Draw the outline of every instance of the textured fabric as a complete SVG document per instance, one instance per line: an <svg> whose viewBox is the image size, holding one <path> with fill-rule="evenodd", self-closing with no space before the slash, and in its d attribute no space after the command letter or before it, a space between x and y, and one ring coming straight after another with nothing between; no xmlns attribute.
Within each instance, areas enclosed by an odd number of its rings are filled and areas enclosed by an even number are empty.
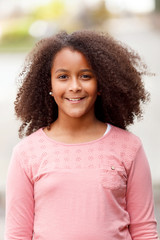
<svg viewBox="0 0 160 240"><path fill-rule="evenodd" d="M33 239L37 240L141 240L153 240L158 239L156 229L156 224L154 213L151 178L149 166L141 142L138 137L124 130L111 126L110 130L107 134L96 140L90 142L77 144L68 144L56 142L47 136L41 128L18 143L14 149L8 173L6 195L6 219L5 240L17 239L30 240Z"/></svg>

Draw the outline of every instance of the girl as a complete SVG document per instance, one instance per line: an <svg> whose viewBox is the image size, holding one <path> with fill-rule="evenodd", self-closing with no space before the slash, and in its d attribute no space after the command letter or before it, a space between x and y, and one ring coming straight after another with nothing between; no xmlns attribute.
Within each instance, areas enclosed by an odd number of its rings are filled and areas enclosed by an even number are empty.
<svg viewBox="0 0 160 240"><path fill-rule="evenodd" d="M141 103L145 103L149 97L143 86L142 77L146 72L146 67L141 61L139 56L106 34L97 33L90 31L78 31L69 35L64 31L52 37L40 41L30 53L20 76L21 83L15 103L16 116L22 120L22 124L19 130L20 137L27 136L17 144L14 149L8 173L6 196L6 227L5 240L18 239L29 240L33 239L44 240L134 240L157 239L156 222L154 213L151 178L148 163L140 139L125 129L133 123L136 116L141 118L142 114Z"/></svg>

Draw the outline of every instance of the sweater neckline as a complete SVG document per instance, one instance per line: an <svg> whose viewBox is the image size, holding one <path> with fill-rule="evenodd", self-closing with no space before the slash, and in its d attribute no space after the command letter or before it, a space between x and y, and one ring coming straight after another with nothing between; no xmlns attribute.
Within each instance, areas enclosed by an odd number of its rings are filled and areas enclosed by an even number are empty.
<svg viewBox="0 0 160 240"><path fill-rule="evenodd" d="M67 143L59 141L57 141L46 135L46 134L43 129L43 127L39 129L40 132L45 138L46 139L51 142L56 144L57 145L73 146L87 145L92 144L98 142L99 142L104 139L107 138L108 138L108 137L112 131L113 130L113 126L110 124L109 123L110 127L110 128L108 132L100 137L94 140L86 142L76 143Z"/></svg>

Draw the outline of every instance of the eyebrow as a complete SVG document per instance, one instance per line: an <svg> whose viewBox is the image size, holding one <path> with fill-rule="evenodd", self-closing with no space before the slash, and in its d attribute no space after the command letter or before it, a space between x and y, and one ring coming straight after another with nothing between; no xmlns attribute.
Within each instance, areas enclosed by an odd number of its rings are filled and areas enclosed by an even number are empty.
<svg viewBox="0 0 160 240"><path fill-rule="evenodd" d="M89 72L93 73L93 70L87 69L81 69L80 72ZM70 72L68 70L64 69L59 69L54 73L61 72Z"/></svg>
<svg viewBox="0 0 160 240"><path fill-rule="evenodd" d="M89 72L93 73L93 70L89 69L83 69L79 71L82 72Z"/></svg>
<svg viewBox="0 0 160 240"><path fill-rule="evenodd" d="M61 72L68 72L68 70L64 69L59 69L54 73Z"/></svg>

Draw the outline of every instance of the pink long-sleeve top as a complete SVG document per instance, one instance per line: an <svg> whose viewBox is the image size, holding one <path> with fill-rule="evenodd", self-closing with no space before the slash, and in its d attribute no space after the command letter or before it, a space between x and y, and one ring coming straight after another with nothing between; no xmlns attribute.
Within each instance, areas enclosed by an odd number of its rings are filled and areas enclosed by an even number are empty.
<svg viewBox="0 0 160 240"><path fill-rule="evenodd" d="M111 126L110 130L107 134L96 140L90 142L75 144L67 144L55 141L47 136L44 132L42 128L19 142L14 149L8 172L6 195L6 217L5 240L11 240L78 240L153 240L158 239L156 228L156 221L154 216L154 212L151 177L149 166L141 142L138 137L124 130Z"/></svg>

